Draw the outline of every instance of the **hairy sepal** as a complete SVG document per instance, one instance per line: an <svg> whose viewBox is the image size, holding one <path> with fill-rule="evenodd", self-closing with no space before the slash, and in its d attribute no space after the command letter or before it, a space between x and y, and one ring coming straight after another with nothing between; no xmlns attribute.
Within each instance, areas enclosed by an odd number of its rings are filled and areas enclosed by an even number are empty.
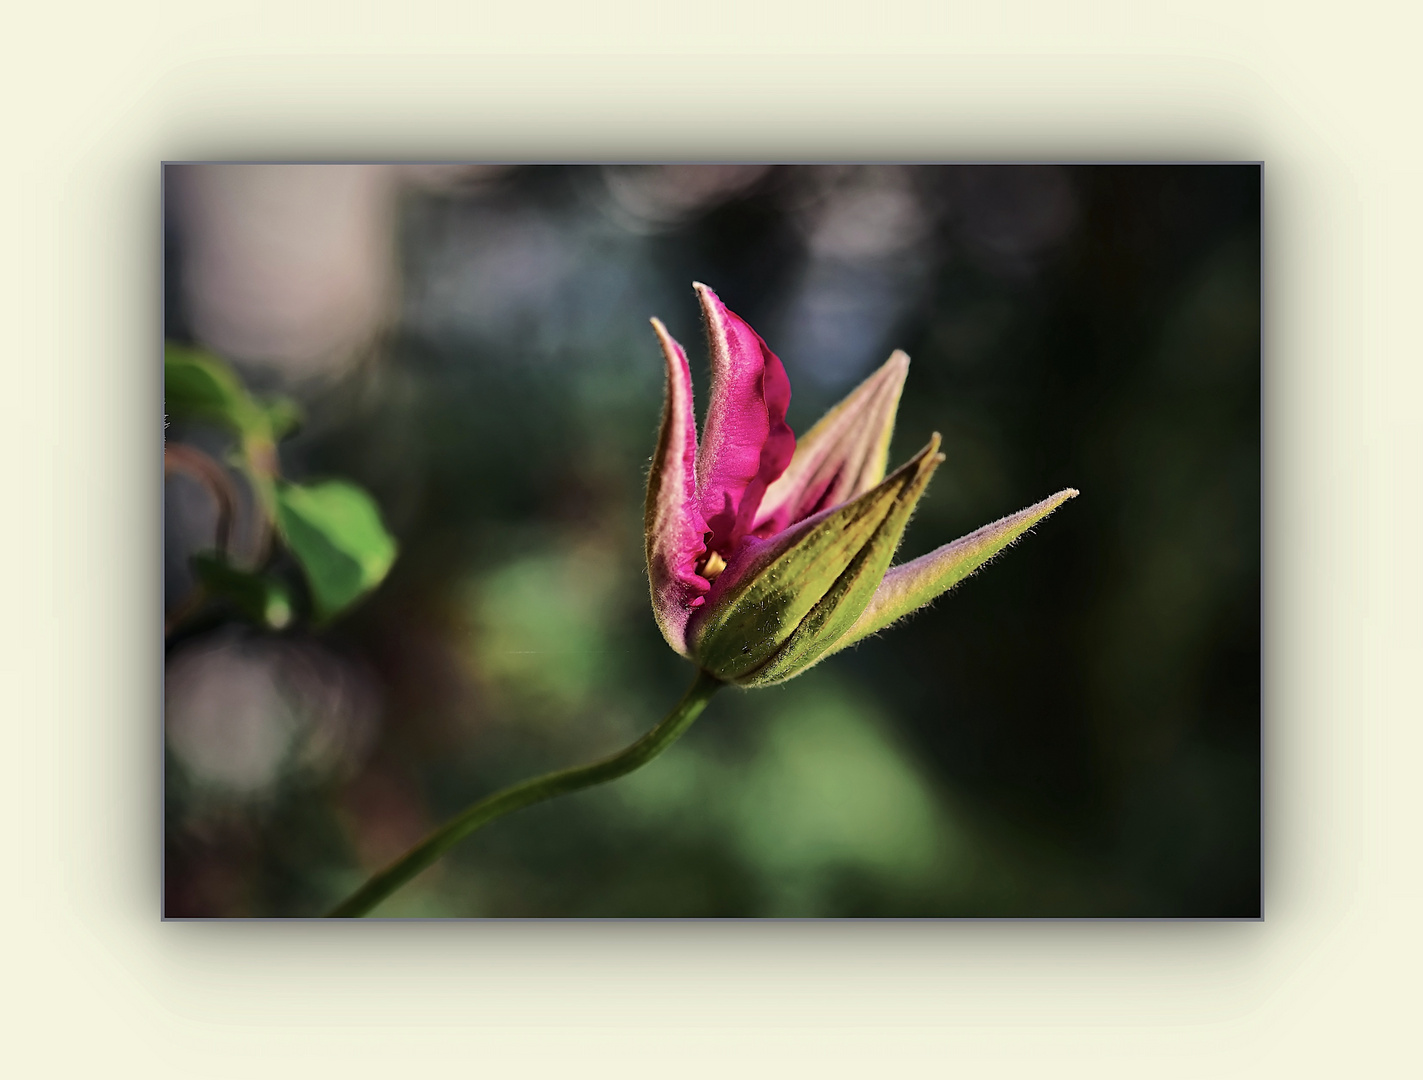
<svg viewBox="0 0 1423 1080"><path fill-rule="evenodd" d="M969 576L1024 535L1030 529L1078 492L1069 488L1022 510L985 526L924 556L889 570L867 605L830 652L836 652L886 628L901 618L928 604Z"/></svg>
<svg viewBox="0 0 1423 1080"><path fill-rule="evenodd" d="M872 594L892 555L912 507L939 461L937 434L923 451L892 476L851 502L815 516L749 553L746 568L729 566L723 592L714 588L708 599L706 618L692 632L697 663L720 679L751 685L774 681L789 677L788 664L779 662L778 654L790 643L801 669L832 644L837 634L851 625Z"/></svg>
<svg viewBox="0 0 1423 1080"><path fill-rule="evenodd" d="M780 650L760 669L736 681L745 686L764 686L782 682L799 674L835 650L836 644L856 621L877 590L899 544L914 508L943 457L937 450L940 437L936 434L928 447L895 475L905 475L906 481L879 527L832 586L801 622Z"/></svg>

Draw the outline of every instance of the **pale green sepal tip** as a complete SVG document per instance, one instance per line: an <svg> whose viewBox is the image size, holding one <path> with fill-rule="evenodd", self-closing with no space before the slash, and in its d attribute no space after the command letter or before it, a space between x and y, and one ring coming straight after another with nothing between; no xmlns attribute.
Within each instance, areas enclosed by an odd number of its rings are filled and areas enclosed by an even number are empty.
<svg viewBox="0 0 1423 1080"><path fill-rule="evenodd" d="M889 570L875 594L858 618L830 652L836 652L886 628L899 619L926 605L959 583L1017 540L1067 500L1080 493L1070 487L1020 511L983 527L922 557Z"/></svg>

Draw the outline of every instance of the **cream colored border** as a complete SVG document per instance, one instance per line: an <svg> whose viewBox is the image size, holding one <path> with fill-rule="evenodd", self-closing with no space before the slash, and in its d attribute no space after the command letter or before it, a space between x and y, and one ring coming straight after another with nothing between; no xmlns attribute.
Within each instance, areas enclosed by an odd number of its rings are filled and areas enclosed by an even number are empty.
<svg viewBox="0 0 1423 1080"><path fill-rule="evenodd" d="M1408 1068L1418 947L1419 710L1419 268L1418 27L1406 4L1356 3L1326 21L1314 5L1081 3L638 3L143 3L31 5L7 15L0 300L5 310L6 589L3 776L6 1072L16 1076L383 1077L393 1075L902 1075L1160 1077L1399 1075ZM1263 158L1267 209L1267 919L1262 923L1191 924L161 925L157 917L156 643L158 446L157 185L160 158L283 157L615 158Z"/></svg>

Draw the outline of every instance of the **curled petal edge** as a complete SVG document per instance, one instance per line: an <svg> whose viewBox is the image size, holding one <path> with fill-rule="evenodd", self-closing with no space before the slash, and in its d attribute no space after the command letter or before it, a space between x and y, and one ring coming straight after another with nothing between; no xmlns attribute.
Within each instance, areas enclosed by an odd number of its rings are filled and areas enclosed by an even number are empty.
<svg viewBox="0 0 1423 1080"><path fill-rule="evenodd" d="M753 530L756 536L770 536L825 508L844 503L875 487L884 479L897 410L909 366L909 356L898 349L884 363L797 440L794 455L785 471L766 489Z"/></svg>

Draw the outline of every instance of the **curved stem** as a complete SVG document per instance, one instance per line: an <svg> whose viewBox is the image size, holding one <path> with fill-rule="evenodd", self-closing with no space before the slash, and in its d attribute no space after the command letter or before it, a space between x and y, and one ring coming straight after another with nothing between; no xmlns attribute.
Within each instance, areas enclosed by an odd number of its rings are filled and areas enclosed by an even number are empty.
<svg viewBox="0 0 1423 1080"><path fill-rule="evenodd" d="M169 444L164 446L164 474L183 473L200 482L213 498L217 512L215 546L220 555L227 556L233 520L236 514L238 500L231 480L224 469L208 455L197 449L183 444Z"/></svg>
<svg viewBox="0 0 1423 1080"><path fill-rule="evenodd" d="M559 771L516 784L473 804L428 837L393 864L375 875L359 890L328 913L327 917L343 918L360 917L404 885L461 840L485 824L523 807L622 777L652 760L679 738L702 711L713 694L725 684L701 669L681 700L664 719L640 739L618 753L595 763Z"/></svg>
<svg viewBox="0 0 1423 1080"><path fill-rule="evenodd" d="M165 444L164 449L164 476L175 473L187 475L202 484L214 500L217 515L215 527L215 548L220 555L227 557L238 500L231 479L221 465L200 450L183 444ZM175 629L202 608L208 592L201 582L195 582L184 597L164 619L165 638L170 637Z"/></svg>

